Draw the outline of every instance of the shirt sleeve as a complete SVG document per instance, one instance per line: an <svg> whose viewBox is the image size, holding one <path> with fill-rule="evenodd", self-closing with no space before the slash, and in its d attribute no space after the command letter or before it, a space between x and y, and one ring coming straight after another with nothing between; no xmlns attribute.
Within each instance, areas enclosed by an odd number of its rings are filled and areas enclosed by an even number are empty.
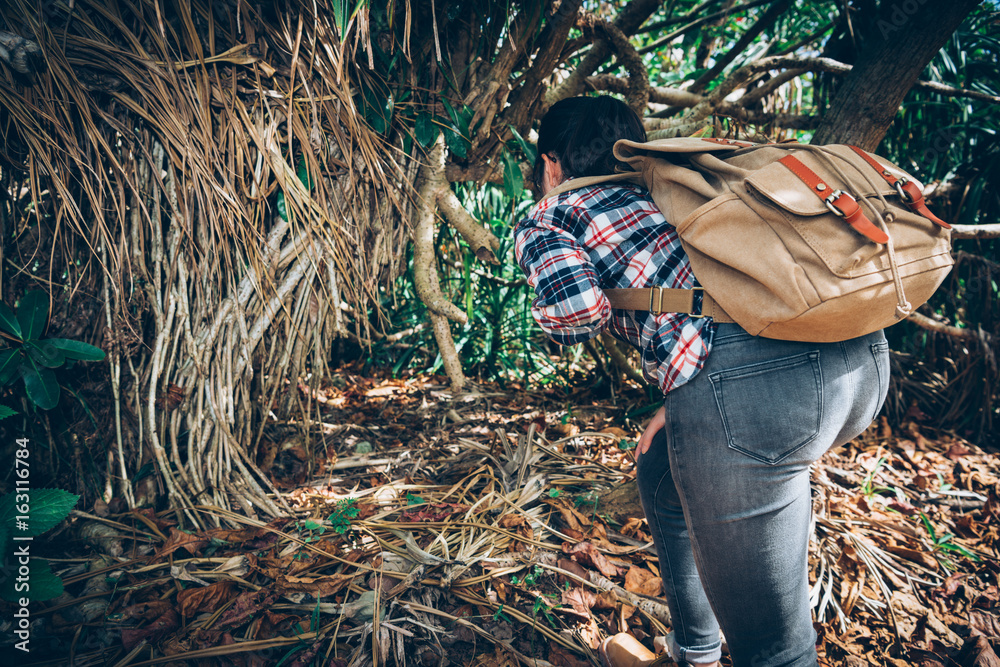
<svg viewBox="0 0 1000 667"><path fill-rule="evenodd" d="M598 275L585 249L578 241L573 231L587 224L583 210L557 202L544 202L516 226L515 234L515 251L517 260L537 296L532 305L532 316L555 343L570 345L586 341L597 336L606 326L611 315L610 303L599 286Z"/></svg>

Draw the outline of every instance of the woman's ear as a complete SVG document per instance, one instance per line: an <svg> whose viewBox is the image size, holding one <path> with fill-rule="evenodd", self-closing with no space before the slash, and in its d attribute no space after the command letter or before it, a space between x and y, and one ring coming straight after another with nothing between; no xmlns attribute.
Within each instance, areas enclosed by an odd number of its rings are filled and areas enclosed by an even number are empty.
<svg viewBox="0 0 1000 667"><path fill-rule="evenodd" d="M543 165L544 171L542 188L543 194L553 189L565 180L566 180L560 163L557 157L550 154L542 154Z"/></svg>

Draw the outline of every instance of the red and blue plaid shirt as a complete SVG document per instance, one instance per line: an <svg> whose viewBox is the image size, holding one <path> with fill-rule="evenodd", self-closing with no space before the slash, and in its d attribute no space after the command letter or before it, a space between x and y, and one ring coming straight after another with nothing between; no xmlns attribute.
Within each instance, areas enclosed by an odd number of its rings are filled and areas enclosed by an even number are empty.
<svg viewBox="0 0 1000 667"><path fill-rule="evenodd" d="M647 380L658 385L664 394L690 380L702 369L711 348L715 327L711 318L691 318L688 314L670 313L655 315L649 312L612 309L602 289L657 286L689 289L698 285L674 227L666 221L644 188L631 185L597 185L568 192L539 202L515 228L515 256L537 294L531 313L544 331L558 344L571 345L591 339L604 330L640 350L643 373Z"/></svg>

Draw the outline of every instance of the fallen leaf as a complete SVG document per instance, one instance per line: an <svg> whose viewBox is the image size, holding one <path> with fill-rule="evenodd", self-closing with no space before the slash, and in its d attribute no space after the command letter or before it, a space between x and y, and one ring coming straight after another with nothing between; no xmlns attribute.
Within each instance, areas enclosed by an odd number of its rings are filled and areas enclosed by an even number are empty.
<svg viewBox="0 0 1000 667"><path fill-rule="evenodd" d="M959 443L953 443L949 448L945 454L946 457L954 461L957 461L962 458L971 454L971 450Z"/></svg>
<svg viewBox="0 0 1000 667"><path fill-rule="evenodd" d="M651 596L658 596L662 590L662 581L646 569L633 566L630 566L625 577L625 589L633 593Z"/></svg>
<svg viewBox="0 0 1000 667"><path fill-rule="evenodd" d="M596 604L597 595L591 590L580 587L562 591L561 598L562 603L568 605L581 614L589 615L590 609Z"/></svg>
<svg viewBox="0 0 1000 667"><path fill-rule="evenodd" d="M156 561L170 554L179 549L184 549L194 556L200 555L200 551L209 544L210 540L206 537L202 535L191 533L191 534L183 532L175 528L171 528L169 536L164 546L151 557L151 561Z"/></svg>
<svg viewBox="0 0 1000 667"><path fill-rule="evenodd" d="M948 663L947 659L940 656L933 652L916 648L909 648L907 657L910 663L915 667L946 667Z"/></svg>
<svg viewBox="0 0 1000 667"><path fill-rule="evenodd" d="M588 577L587 571L575 560L561 558L557 560L557 566L561 569L565 570L581 578L582 580L587 581Z"/></svg>
<svg viewBox="0 0 1000 667"><path fill-rule="evenodd" d="M1000 660L995 653L986 638L982 636L973 636L966 640L961 650L955 660L963 667L1000 667Z"/></svg>
<svg viewBox="0 0 1000 667"><path fill-rule="evenodd" d="M290 591L301 591L318 598L328 598L344 588L356 577L355 573L342 574L312 577L301 577L281 575L275 580L275 585L282 593Z"/></svg>
<svg viewBox="0 0 1000 667"><path fill-rule="evenodd" d="M557 667L590 667L591 663L581 659L560 645L550 641L550 648L548 658L548 662Z"/></svg>
<svg viewBox="0 0 1000 667"><path fill-rule="evenodd" d="M239 596L231 607L225 611L215 625L215 629L225 629L239 627L249 620L264 608L268 608L278 599L279 593L269 586L254 592L246 592Z"/></svg>
<svg viewBox="0 0 1000 667"><path fill-rule="evenodd" d="M207 611L214 611L234 597L234 583L230 581L220 581L204 587L196 588L188 588L177 593L178 610L183 617L191 617L200 612Z"/></svg>
<svg viewBox="0 0 1000 667"><path fill-rule="evenodd" d="M533 531L529 522L523 515L510 513L501 517L498 523L499 527L503 528L517 535L529 540L533 538ZM508 551L520 551L526 548L525 544L517 540L512 540L508 547Z"/></svg>
<svg viewBox="0 0 1000 667"><path fill-rule="evenodd" d="M989 637L995 637L1000 636L1000 618L984 610L975 609L970 612L968 621L969 629L974 633Z"/></svg>
<svg viewBox="0 0 1000 667"><path fill-rule="evenodd" d="M563 545L563 552L573 556L581 563L595 568L605 577L614 577L620 575L620 569L615 565L605 556L599 552L595 545L589 542L582 542L570 547L566 544Z"/></svg>
<svg viewBox="0 0 1000 667"><path fill-rule="evenodd" d="M139 628L123 628L122 633L122 643L126 650L131 650L144 640L151 644L156 642L174 630L179 626L179 618L175 609L169 606L146 626Z"/></svg>

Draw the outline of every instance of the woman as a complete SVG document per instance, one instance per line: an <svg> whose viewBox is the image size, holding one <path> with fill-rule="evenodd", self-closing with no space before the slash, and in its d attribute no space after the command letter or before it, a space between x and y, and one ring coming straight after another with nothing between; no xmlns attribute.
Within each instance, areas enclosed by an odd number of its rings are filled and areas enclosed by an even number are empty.
<svg viewBox="0 0 1000 667"><path fill-rule="evenodd" d="M542 200L516 228L516 256L537 296L531 313L553 340L569 346L606 331L640 350L644 375L664 392L664 405L648 424L637 445L637 479L641 500L654 539L674 628L667 641L671 657L682 664L716 666L721 656L720 625L734 664L758 667L817 665L808 593L807 551L810 532L809 466L826 451L859 435L879 412L888 387L888 350L882 331L840 343L791 342L752 337L739 326L681 314L614 310L603 293L603 289L652 286L690 288L698 285L673 226L659 212L644 187L606 184L576 189ZM543 194L571 178L612 173L617 165L611 150L616 140L646 141L641 119L624 104L610 97L566 99L552 106L540 124L536 176ZM621 633L601 645L602 660L611 667L651 665L656 657L630 636Z"/></svg>

